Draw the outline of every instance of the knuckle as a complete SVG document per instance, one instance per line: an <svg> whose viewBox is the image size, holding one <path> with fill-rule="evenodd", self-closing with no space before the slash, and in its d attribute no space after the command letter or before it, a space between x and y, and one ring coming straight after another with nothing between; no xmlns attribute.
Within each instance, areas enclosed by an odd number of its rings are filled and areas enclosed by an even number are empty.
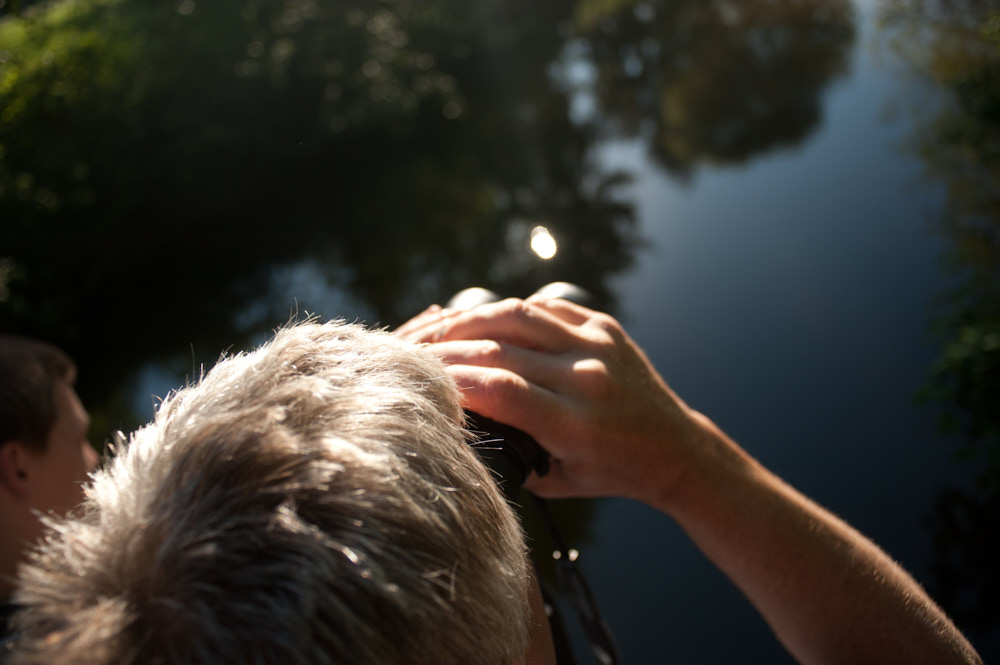
<svg viewBox="0 0 1000 665"><path fill-rule="evenodd" d="M589 320L590 325L608 334L614 341L620 339L624 334L621 324L613 317L604 313L595 313Z"/></svg>
<svg viewBox="0 0 1000 665"><path fill-rule="evenodd" d="M484 399L491 404L502 405L508 404L515 399L521 386L516 375L505 372L492 372L485 379L480 386Z"/></svg>
<svg viewBox="0 0 1000 665"><path fill-rule="evenodd" d="M503 345L494 340L483 340L479 342L478 353L484 365L492 367L502 367L504 364L505 353Z"/></svg>
<svg viewBox="0 0 1000 665"><path fill-rule="evenodd" d="M593 357L588 357L579 360L574 363L574 369L577 379L585 381L593 381L604 377L607 373L607 366L604 361Z"/></svg>
<svg viewBox="0 0 1000 665"><path fill-rule="evenodd" d="M606 362L598 358L590 357L574 362L574 380L581 391L592 399L602 401L612 396L613 392L610 368Z"/></svg>
<svg viewBox="0 0 1000 665"><path fill-rule="evenodd" d="M531 307L524 299L510 297L500 301L497 306L506 315L518 319L523 318L529 315Z"/></svg>

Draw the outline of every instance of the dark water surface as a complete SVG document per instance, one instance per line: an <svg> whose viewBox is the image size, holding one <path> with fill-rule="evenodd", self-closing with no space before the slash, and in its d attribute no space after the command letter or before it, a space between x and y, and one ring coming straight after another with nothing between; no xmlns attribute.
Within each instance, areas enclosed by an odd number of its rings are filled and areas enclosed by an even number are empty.
<svg viewBox="0 0 1000 665"><path fill-rule="evenodd" d="M788 481L870 535L939 596L989 661L1000 657L1000 617L995 609L1000 367L1000 60L996 3L819 0L502 2L240 2L224 8L190 0L154 9L133 1L79 0L34 13L9 7L0 24L0 294L0 326L56 340L80 361L80 393L94 414L94 442L149 419L153 402L227 350L252 345L296 311L394 325L466 285L485 285L505 295L525 295L555 278L580 283L622 321L678 393ZM665 517L635 503L611 500L567 505L567 529L628 663L791 662L754 610ZM547 262L527 251L531 228L550 228L560 251Z"/></svg>
<svg viewBox="0 0 1000 665"><path fill-rule="evenodd" d="M932 412L914 398L939 350L929 334L932 306L947 282L942 267L948 239L933 231L929 220L946 203L943 187L921 178L921 164L901 146L916 128L911 116L887 114L903 94L911 94L884 61L876 63L870 48L879 35L873 31L870 7L857 7L858 35L848 74L822 92L822 120L802 142L734 166L705 166L690 183L679 183L649 161L640 142L612 143L602 149L603 159L639 174L633 190L642 230L653 246L632 271L614 280L626 325L675 389L692 405L710 415L748 450L798 488L853 523L927 583L932 555L931 537L924 524L943 485L964 481L951 444L938 432ZM658 514L628 502L609 502L600 509L595 545L588 551L597 589L631 662L792 662L748 603L694 549L679 530L666 527ZM996 629L981 645L984 657L997 646Z"/></svg>

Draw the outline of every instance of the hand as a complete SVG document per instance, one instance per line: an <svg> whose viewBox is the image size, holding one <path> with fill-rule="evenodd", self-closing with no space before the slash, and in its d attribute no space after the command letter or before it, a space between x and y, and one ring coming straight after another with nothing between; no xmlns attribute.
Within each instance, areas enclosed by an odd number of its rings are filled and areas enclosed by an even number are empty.
<svg viewBox="0 0 1000 665"><path fill-rule="evenodd" d="M765 469L705 417L687 407L664 382L614 318L563 300L500 301L465 311L430 308L398 331L405 339L431 343L429 348L450 364L448 371L464 390L467 408L530 433L553 457L552 471L545 477L531 477L525 486L543 497L620 496L639 499L672 516L707 557L737 585L771 625L779 639L801 663L852 662L983 663L969 643L912 578L864 536Z"/></svg>
<svg viewBox="0 0 1000 665"><path fill-rule="evenodd" d="M396 333L410 341L431 343L429 349L449 363L449 371L463 391L466 407L487 417L517 427L532 435L552 456L552 469L545 477L531 477L525 486L542 497L625 496L662 506L662 495L674 489L704 437L704 423L668 387L642 352L614 318L567 301L530 298L526 301L511 299L462 311L431 307L400 328Z"/></svg>

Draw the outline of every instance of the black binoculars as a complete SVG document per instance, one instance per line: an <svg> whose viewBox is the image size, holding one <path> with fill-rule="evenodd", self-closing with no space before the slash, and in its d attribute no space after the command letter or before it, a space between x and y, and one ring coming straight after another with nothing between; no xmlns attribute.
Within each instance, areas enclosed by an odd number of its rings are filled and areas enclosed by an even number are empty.
<svg viewBox="0 0 1000 665"><path fill-rule="evenodd" d="M487 418L470 411L466 411L467 428L479 437L469 443L491 472L501 490L509 501L515 500L528 476L534 469L539 475L545 475L549 469L549 455L532 437L523 431Z"/></svg>

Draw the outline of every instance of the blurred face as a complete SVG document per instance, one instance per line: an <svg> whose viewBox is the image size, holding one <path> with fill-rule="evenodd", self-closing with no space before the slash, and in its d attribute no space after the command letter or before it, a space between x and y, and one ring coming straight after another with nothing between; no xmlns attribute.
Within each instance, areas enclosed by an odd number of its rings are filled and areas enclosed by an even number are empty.
<svg viewBox="0 0 1000 665"><path fill-rule="evenodd" d="M51 430L44 453L32 455L31 463L33 480L31 502L33 508L44 513L52 511L60 516L81 502L83 498L82 485L87 479L87 474L97 467L98 456L87 440L89 417L70 383L66 381L58 381L55 387L55 401L57 412L57 419Z"/></svg>

